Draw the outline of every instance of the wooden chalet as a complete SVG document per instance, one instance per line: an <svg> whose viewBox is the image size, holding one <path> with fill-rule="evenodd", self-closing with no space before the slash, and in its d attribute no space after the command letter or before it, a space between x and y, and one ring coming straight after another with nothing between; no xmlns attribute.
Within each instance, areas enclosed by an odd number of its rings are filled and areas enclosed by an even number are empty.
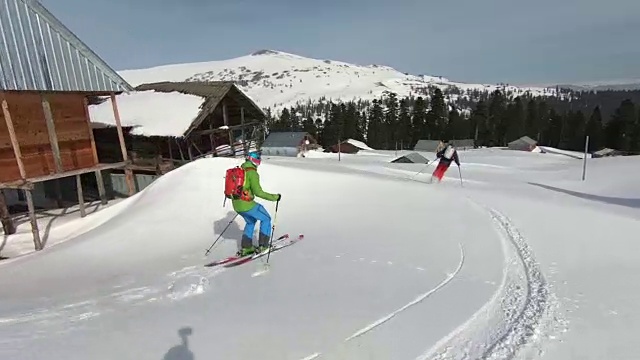
<svg viewBox="0 0 640 360"><path fill-rule="evenodd" d="M203 156L235 156L257 146L257 141L261 138L266 116L263 110L257 105L232 82L159 82L139 85L135 89L138 94L145 92L165 94L181 94L201 98L196 105L191 101L190 107L198 106L195 112L193 108L185 108L183 112L157 116L150 113L148 109L159 106L180 106L180 104L160 104L163 99L150 96L140 97L140 100L134 100L131 94L123 94L122 97L131 97L127 102L128 108L123 107L121 112L123 123L125 145L132 161L131 165L134 172L160 175L184 163ZM117 134L113 123L92 115L93 129L99 157L110 163L117 155L117 150L113 145ZM89 109L94 113L106 114L100 107L107 106L99 101ZM172 123L171 130L157 124ZM138 127L143 127L137 132Z"/></svg>
<svg viewBox="0 0 640 360"><path fill-rule="evenodd" d="M6 14L10 21L0 21L0 32L8 41L0 42L0 97L2 110L0 114L0 190L18 192L25 198L32 227L35 248L40 251L44 245L41 240L36 219L32 193L36 186L46 182L53 183L57 193L61 193L60 179L74 178L81 215L85 216L84 199L81 175L94 173L100 192L101 202L106 203L101 170L110 169L126 169L129 162L126 150L115 95L134 89L37 1L8 0L0 3L0 13ZM110 98L120 151L117 161L103 164L99 159L88 114L88 101L97 96L106 96ZM16 230L9 217L4 194L0 191L0 214L5 234L12 234ZM129 175L129 196L134 190Z"/></svg>

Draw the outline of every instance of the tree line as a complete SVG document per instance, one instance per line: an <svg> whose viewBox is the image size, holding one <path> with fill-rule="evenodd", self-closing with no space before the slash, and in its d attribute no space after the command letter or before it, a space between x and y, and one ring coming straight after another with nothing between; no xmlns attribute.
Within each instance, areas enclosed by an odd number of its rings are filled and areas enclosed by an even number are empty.
<svg viewBox="0 0 640 360"><path fill-rule="evenodd" d="M447 93L435 87L427 96L417 95L400 98L394 93L387 93L378 99L335 102L324 99L284 109L276 117L269 113L267 125L269 131L305 131L311 134L326 148L348 138L364 141L373 148L390 150L396 148L411 149L419 139L439 140L444 139L474 139L477 146L506 146L509 142L526 135L536 140L539 144L569 150L580 151L584 149L585 136L590 136L589 151L596 151L606 147L631 152L640 152L640 91L613 91L583 92L560 90L553 96L534 97L528 93L520 94L496 90L483 96L479 94L472 103L462 105L463 100L459 97L453 102L447 98Z"/></svg>

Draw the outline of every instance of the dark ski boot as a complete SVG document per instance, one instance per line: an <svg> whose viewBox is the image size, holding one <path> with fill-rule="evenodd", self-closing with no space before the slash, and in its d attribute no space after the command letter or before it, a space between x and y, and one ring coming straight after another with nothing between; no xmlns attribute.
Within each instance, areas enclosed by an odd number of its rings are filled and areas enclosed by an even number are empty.
<svg viewBox="0 0 640 360"><path fill-rule="evenodd" d="M241 248L236 255L241 256L245 256L253 254L257 252L257 248L253 245L253 241L252 238L248 237L245 235L243 235L241 241Z"/></svg>

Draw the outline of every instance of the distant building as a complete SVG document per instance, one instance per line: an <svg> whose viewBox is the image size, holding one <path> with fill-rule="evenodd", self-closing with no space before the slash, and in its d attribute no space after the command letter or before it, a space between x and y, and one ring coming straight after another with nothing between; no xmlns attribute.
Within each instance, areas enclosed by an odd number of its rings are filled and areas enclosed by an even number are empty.
<svg viewBox="0 0 640 360"><path fill-rule="evenodd" d="M412 163L425 164L429 162L429 160L423 156L418 153L414 152L399 157L391 161L391 163Z"/></svg>
<svg viewBox="0 0 640 360"><path fill-rule="evenodd" d="M426 140L422 139L424 140L418 140L418 141L414 147L413 151L435 152L437 152L443 145L442 141L438 140Z"/></svg>
<svg viewBox="0 0 640 360"><path fill-rule="evenodd" d="M450 140L450 143L458 150L464 150L471 149L475 148L475 140L473 139L453 139L455 140Z"/></svg>
<svg viewBox="0 0 640 360"><path fill-rule="evenodd" d="M630 154L627 152L613 149L609 148L605 148L600 150L593 153L592 156L594 158L610 157L619 156L624 156Z"/></svg>
<svg viewBox="0 0 640 360"><path fill-rule="evenodd" d="M325 152L330 152L335 153L339 152L343 153L354 154L362 150L374 150L364 143L353 139L348 139L332 146L325 150Z"/></svg>
<svg viewBox="0 0 640 360"><path fill-rule="evenodd" d="M318 148L317 140L307 132L271 132L262 144L260 149L263 155L272 156L287 156L292 157L303 156L306 151L312 150Z"/></svg>
<svg viewBox="0 0 640 360"><path fill-rule="evenodd" d="M510 150L529 151L529 152L534 150L537 146L537 141L536 141L531 138L527 136L523 136L520 138L515 140L508 143L508 149Z"/></svg>

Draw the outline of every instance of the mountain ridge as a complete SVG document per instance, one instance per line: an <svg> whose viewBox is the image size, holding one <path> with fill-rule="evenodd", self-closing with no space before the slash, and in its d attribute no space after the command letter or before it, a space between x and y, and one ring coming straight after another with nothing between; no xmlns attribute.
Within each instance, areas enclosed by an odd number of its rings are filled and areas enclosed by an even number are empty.
<svg viewBox="0 0 640 360"><path fill-rule="evenodd" d="M387 92L394 92L400 97L413 95L429 97L429 88L437 87L446 92L449 101L453 102L459 97L474 97L479 93L492 92L499 88L514 95L555 96L555 87L523 87L501 84L477 84L452 81L442 76L414 75L397 70L391 66L374 64L360 65L332 59L315 59L273 49L262 49L246 55L229 59L189 63L162 65L148 68L117 71L120 75L134 86L149 82L168 81L233 81L262 107L271 109L276 111L285 107L292 107L299 103L327 100L337 101L370 100L381 97Z"/></svg>

